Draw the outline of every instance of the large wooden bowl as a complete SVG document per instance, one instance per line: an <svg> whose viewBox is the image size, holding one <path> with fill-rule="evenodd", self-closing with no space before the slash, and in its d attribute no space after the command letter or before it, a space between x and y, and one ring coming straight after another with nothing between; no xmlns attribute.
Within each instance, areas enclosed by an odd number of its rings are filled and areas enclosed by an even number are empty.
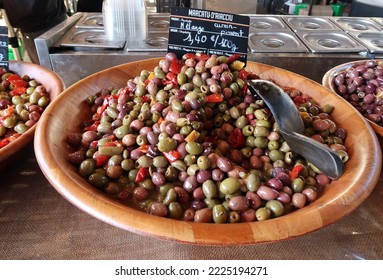
<svg viewBox="0 0 383 280"><path fill-rule="evenodd" d="M334 92L336 93L335 85L334 83L334 79L339 73L344 71L350 68L351 67L355 67L360 65L364 65L368 60L357 60L359 61L354 61L342 64L339 65L334 67L326 72L322 79L322 85L328 88ZM367 119L368 123L372 126L373 130L379 135L383 137L383 127Z"/></svg>
<svg viewBox="0 0 383 280"><path fill-rule="evenodd" d="M28 75L46 87L51 101L55 99L64 89L64 84L62 80L59 76L48 69L39 65L27 62L19 61L10 61L9 66L9 70L20 75ZM32 141L35 131L36 125L34 125L26 132L21 136L4 147L0 149L0 170L10 163L17 159L21 151L26 145Z"/></svg>
<svg viewBox="0 0 383 280"><path fill-rule="evenodd" d="M105 87L125 85L128 78L135 76L143 69L152 70L158 63L159 59L151 59L117 66L94 74L76 83L63 92L47 110L38 125L35 144L36 157L43 172L54 188L68 200L82 210L99 219L115 226L143 235L186 243L217 245L249 244L278 241L306 234L333 223L355 210L370 194L376 185L381 169L381 149L376 135L363 117L350 105L338 96L319 84L304 77L285 70L262 64L248 62L247 68L265 79L272 79L282 86L294 87L312 96L322 104L337 104L333 114L336 122L348 131L346 144L351 157L342 176L327 187L318 199L311 204L299 210L281 217L260 222L251 222L235 224L208 224L180 221L154 216L135 210L109 198L86 182L66 159L69 152L66 147L66 135L76 129L80 131L81 120L85 119L85 105L81 106L86 97Z"/></svg>

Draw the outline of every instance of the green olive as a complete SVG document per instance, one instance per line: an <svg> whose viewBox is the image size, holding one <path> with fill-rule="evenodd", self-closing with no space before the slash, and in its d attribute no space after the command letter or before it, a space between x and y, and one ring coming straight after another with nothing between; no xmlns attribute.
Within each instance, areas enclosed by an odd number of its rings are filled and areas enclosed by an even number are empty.
<svg viewBox="0 0 383 280"><path fill-rule="evenodd" d="M239 180L231 177L224 179L219 186L219 190L224 194L232 194L236 192L241 189L241 184Z"/></svg>
<svg viewBox="0 0 383 280"><path fill-rule="evenodd" d="M174 139L168 137L168 138L161 139L158 144L158 147L159 151L164 152L169 152L176 149L177 145L177 141Z"/></svg>
<svg viewBox="0 0 383 280"><path fill-rule="evenodd" d="M228 217L228 213L224 206L221 204L216 204L218 205L214 205L212 209L212 213L213 221L218 224L224 223L227 221Z"/></svg>
<svg viewBox="0 0 383 280"><path fill-rule="evenodd" d="M179 100L176 99L172 101L171 106L172 110L176 112L182 112L183 108L182 102Z"/></svg>
<svg viewBox="0 0 383 280"><path fill-rule="evenodd" d="M185 162L187 166L189 166L196 163L197 161L197 156L189 154L187 154L184 159L184 163Z"/></svg>
<svg viewBox="0 0 383 280"><path fill-rule="evenodd" d="M298 193L302 192L302 191L304 188L305 183L303 179L299 177L297 178L295 178L291 183L291 188L294 192L298 192Z"/></svg>
<svg viewBox="0 0 383 280"><path fill-rule="evenodd" d="M214 181L212 180L206 180L206 181L202 183L202 190L206 198L210 198L209 199L217 197L218 193L218 190L216 185Z"/></svg>
<svg viewBox="0 0 383 280"><path fill-rule="evenodd" d="M242 129L242 134L243 132L244 136L252 136L254 133L254 126L250 125L245 125Z"/></svg>
<svg viewBox="0 0 383 280"><path fill-rule="evenodd" d="M170 202L168 206L168 217L170 218L179 220L180 219L183 217L183 209L180 203L176 202Z"/></svg>
<svg viewBox="0 0 383 280"><path fill-rule="evenodd" d="M276 149L269 151L269 158L274 162L278 160L281 160L285 158L285 157L284 153L279 150L274 150Z"/></svg>
<svg viewBox="0 0 383 280"><path fill-rule="evenodd" d="M238 118L235 123L236 127L241 129L245 127L248 123L248 121L245 116L241 115L243 116L238 117Z"/></svg>
<svg viewBox="0 0 383 280"><path fill-rule="evenodd" d="M158 156L154 158L153 159L153 166L157 168L162 168L167 167L169 163L168 163L167 159L163 156Z"/></svg>
<svg viewBox="0 0 383 280"><path fill-rule="evenodd" d="M190 141L192 142L188 142L185 146L186 151L190 154L193 155L198 155L202 153L203 151L203 147L197 142L196 142Z"/></svg>
<svg viewBox="0 0 383 280"><path fill-rule="evenodd" d="M39 98L37 104L40 107L44 108L49 105L50 100L47 96L43 96Z"/></svg>
<svg viewBox="0 0 383 280"><path fill-rule="evenodd" d="M180 171L185 171L187 170L187 166L185 162L184 161L179 159L180 160L177 160L171 163L171 166L175 168Z"/></svg>
<svg viewBox="0 0 383 280"><path fill-rule="evenodd" d="M257 191L261 184L261 178L258 174L254 173L250 173L246 178L246 186L249 191L253 192Z"/></svg>
<svg viewBox="0 0 383 280"><path fill-rule="evenodd" d="M165 205L168 206L171 202L175 202L177 199L177 194L175 190L173 189L175 188L170 188L167 192L163 201L161 202Z"/></svg>
<svg viewBox="0 0 383 280"><path fill-rule="evenodd" d="M79 172L82 177L88 177L92 174L94 173L95 168L96 164L95 160L91 159L86 159L80 164L79 168Z"/></svg>
<svg viewBox="0 0 383 280"><path fill-rule="evenodd" d="M197 164L199 168L199 169L204 170L206 170L210 168L211 166L211 161L208 156L202 155L203 156L199 156L197 160Z"/></svg>
<svg viewBox="0 0 383 280"><path fill-rule="evenodd" d="M254 144L257 148L261 148L263 149L267 148L268 144L268 139L265 137L259 136L254 139Z"/></svg>
<svg viewBox="0 0 383 280"><path fill-rule="evenodd" d="M3 126L7 128L12 128L16 125L17 121L17 116L13 114L12 114L3 121Z"/></svg>
<svg viewBox="0 0 383 280"><path fill-rule="evenodd" d="M266 203L265 207L269 209L270 209L271 213L276 217L282 216L284 212L284 207L282 203L280 201L276 200L270 200Z"/></svg>
<svg viewBox="0 0 383 280"><path fill-rule="evenodd" d="M269 208L265 207L261 207L257 209L255 213L257 220L260 221L266 220L270 218L271 214L271 210Z"/></svg>
<svg viewBox="0 0 383 280"><path fill-rule="evenodd" d="M269 136L270 132L268 129L268 128L260 126L256 126L254 129L254 136L259 137L265 137Z"/></svg>
<svg viewBox="0 0 383 280"><path fill-rule="evenodd" d="M188 80L188 78L186 74L181 72L181 74L180 72L177 76L177 81L179 85L181 85L185 84Z"/></svg>
<svg viewBox="0 0 383 280"><path fill-rule="evenodd" d="M134 169L135 165L133 160L131 159L125 159L121 162L121 166L123 170L128 171Z"/></svg>
<svg viewBox="0 0 383 280"><path fill-rule="evenodd" d="M97 188L102 188L108 183L108 179L107 175L96 172L92 174L88 177L88 179L89 183Z"/></svg>
<svg viewBox="0 0 383 280"><path fill-rule="evenodd" d="M18 133L23 134L30 128L26 125L26 124L22 122L18 122L14 127L13 129Z"/></svg>

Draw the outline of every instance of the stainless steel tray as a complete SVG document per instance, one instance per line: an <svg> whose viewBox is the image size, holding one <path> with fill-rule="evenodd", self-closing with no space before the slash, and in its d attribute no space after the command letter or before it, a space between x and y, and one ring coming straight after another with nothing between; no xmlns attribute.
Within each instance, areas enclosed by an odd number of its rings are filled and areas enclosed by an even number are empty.
<svg viewBox="0 0 383 280"><path fill-rule="evenodd" d="M335 53L343 52L347 53L367 51L366 47L354 39L344 31L320 31L312 32L298 31L297 35L313 53Z"/></svg>
<svg viewBox="0 0 383 280"><path fill-rule="evenodd" d="M358 40L372 53L383 53L383 32L362 32L360 33L356 33L350 34Z"/></svg>
<svg viewBox="0 0 383 280"><path fill-rule="evenodd" d="M383 18L373 18L371 19L378 23L382 28L383 26Z"/></svg>
<svg viewBox="0 0 383 280"><path fill-rule="evenodd" d="M368 18L350 17L335 17L331 19L334 23L335 23L342 29L348 32L371 32L382 31L383 27L378 24L374 21Z"/></svg>
<svg viewBox="0 0 383 280"><path fill-rule="evenodd" d="M328 30L340 30L340 28L326 17L304 16L288 16L286 17L282 17L282 18L291 29L295 31L307 31Z"/></svg>
<svg viewBox="0 0 383 280"><path fill-rule="evenodd" d="M153 34L149 34L147 39L141 41L127 40L125 50L128 52L146 52L163 51L167 51L168 45L168 33L151 33Z"/></svg>
<svg viewBox="0 0 383 280"><path fill-rule="evenodd" d="M280 17L276 16L251 16L250 19L249 33L261 31L280 30L289 30L289 28L286 24Z"/></svg>
<svg viewBox="0 0 383 280"><path fill-rule="evenodd" d="M160 32L160 33L169 31L170 19L170 15L168 14L161 14L153 15L149 14L148 17L148 33L155 33Z"/></svg>
<svg viewBox="0 0 383 280"><path fill-rule="evenodd" d="M169 16L171 15L164 13L161 14L148 14L148 33L164 32L168 32L170 21ZM77 22L75 26L79 29L104 29L103 21L103 17L102 13L84 13L81 17Z"/></svg>
<svg viewBox="0 0 383 280"><path fill-rule="evenodd" d="M290 31L274 31L254 32L249 35L249 48L252 53L263 52L267 52L271 53L276 52L280 53L282 52L291 53L304 52L308 52L308 50L296 36L293 32L289 30Z"/></svg>
<svg viewBox="0 0 383 280"><path fill-rule="evenodd" d="M56 44L56 47L76 47L97 48L101 48L120 49L124 47L125 41L108 41L104 33L104 30L92 29L80 29L78 30L71 30L64 35Z"/></svg>
<svg viewBox="0 0 383 280"><path fill-rule="evenodd" d="M83 14L80 19L76 22L76 28L95 29L104 29L103 20L103 15L100 13L83 13Z"/></svg>

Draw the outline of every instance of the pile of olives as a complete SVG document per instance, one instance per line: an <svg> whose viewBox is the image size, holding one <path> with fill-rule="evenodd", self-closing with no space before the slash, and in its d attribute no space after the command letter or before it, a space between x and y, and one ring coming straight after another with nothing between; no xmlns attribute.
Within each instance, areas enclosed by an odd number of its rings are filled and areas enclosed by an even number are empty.
<svg viewBox="0 0 383 280"><path fill-rule="evenodd" d="M180 60L173 53L168 53L153 70L142 70L140 74L128 80L125 87L102 89L86 99L92 117L84 122L82 131L68 134L67 141L73 150L67 157L78 169L79 174L89 183L122 203L158 216L187 221L211 223L230 223L260 221L284 215L316 200L322 189L332 180L309 162L293 153L281 135L270 111L262 100L258 100L247 91L246 80L259 78L244 68L244 63L235 56L230 57L200 54L187 54ZM326 144L340 155L341 159L347 160L347 150L344 144L347 133L331 119L332 105L322 107L309 97L294 89L289 89L288 93L297 105L306 127L306 135Z"/></svg>
<svg viewBox="0 0 383 280"><path fill-rule="evenodd" d="M383 67L379 61L375 60L366 60L364 63L350 67L336 74L333 79L333 85L337 93L349 102L365 117L371 121L379 125L383 125Z"/></svg>
<svg viewBox="0 0 383 280"><path fill-rule="evenodd" d="M0 68L1 83L0 86L0 148L4 147L16 139L34 125L40 118L42 112L50 102L49 95L45 87L36 80L31 78L27 75L19 76L20 75L8 71L4 68Z"/></svg>

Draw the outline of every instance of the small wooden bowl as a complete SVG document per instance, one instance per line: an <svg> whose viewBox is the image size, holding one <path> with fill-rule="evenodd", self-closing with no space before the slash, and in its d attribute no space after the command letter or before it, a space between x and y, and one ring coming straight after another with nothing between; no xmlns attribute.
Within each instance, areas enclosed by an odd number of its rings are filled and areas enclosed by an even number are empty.
<svg viewBox="0 0 383 280"><path fill-rule="evenodd" d="M45 87L49 93L50 100L53 101L64 89L64 84L62 80L59 76L48 69L39 65L27 62L19 61L9 61L9 70L21 76L24 75L28 75L32 78L35 79ZM4 147L0 149L0 170L10 163L17 159L21 150L29 143L32 141L35 131L37 125L34 125L18 138L10 143Z"/></svg>
<svg viewBox="0 0 383 280"><path fill-rule="evenodd" d="M345 169L345 173L338 180L334 181L325 189L317 200L304 208L280 217L260 222L250 222L234 224L214 224L187 222L154 216L128 207L110 198L87 183L67 160L68 150L65 138L69 132L80 131L80 124L86 117L84 99L103 88L112 86L123 87L128 79L137 75L144 69L152 70L158 63L160 59L150 59L117 66L94 74L78 82L67 89L51 104L38 124L35 145L35 153L41 169L54 188L68 200L82 210L97 218L110 224L143 235L185 243L212 245L227 245L250 244L279 241L306 234L338 221L353 211L370 195L378 180L382 166L380 146L375 133L365 120L349 103L319 84L304 77L282 69L248 61L247 69L257 74L263 79L270 79L282 86L293 87L311 96L321 104L336 104L333 114L334 119L338 125L346 129L348 133L346 144L350 157Z"/></svg>
<svg viewBox="0 0 383 280"><path fill-rule="evenodd" d="M326 72L322 79L322 85L328 88L334 92L335 94L336 90L334 84L334 79L339 73L348 69L351 67L355 67L360 65L364 65L368 60L357 60L359 61L354 61L342 64L339 65L331 69ZM366 118L366 119L373 129L377 134L383 137L383 127L371 121Z"/></svg>

